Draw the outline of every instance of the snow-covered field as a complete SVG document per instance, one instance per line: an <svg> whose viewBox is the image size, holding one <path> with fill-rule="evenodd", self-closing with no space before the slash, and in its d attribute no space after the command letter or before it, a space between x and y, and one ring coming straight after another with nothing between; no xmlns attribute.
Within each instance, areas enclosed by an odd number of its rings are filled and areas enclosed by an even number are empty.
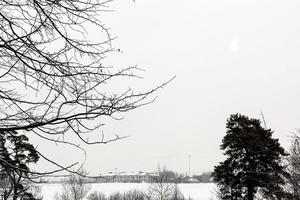
<svg viewBox="0 0 300 200"><path fill-rule="evenodd" d="M190 197L194 199L195 200L214 200L215 186L213 183L199 183L195 184L178 184L178 187L185 197ZM116 192L123 192L136 189L137 190L142 191L146 191L149 184L145 183L93 183L95 184L91 184L91 192L94 191L100 191L104 193L105 195L109 195ZM61 185L59 184L42 184L41 186L42 188L43 200L54 200L55 193L61 191Z"/></svg>

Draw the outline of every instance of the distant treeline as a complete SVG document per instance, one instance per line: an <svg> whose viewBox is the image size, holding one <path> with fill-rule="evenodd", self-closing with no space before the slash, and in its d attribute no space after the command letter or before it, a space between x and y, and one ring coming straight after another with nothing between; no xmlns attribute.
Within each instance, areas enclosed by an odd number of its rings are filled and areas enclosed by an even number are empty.
<svg viewBox="0 0 300 200"><path fill-rule="evenodd" d="M157 177L153 177L148 183L157 182L161 182L162 177L164 182L173 183L208 183L213 182L213 180L211 176L212 172L204 172L200 174L194 175L189 176L183 173L179 173L172 170L166 169L165 168L162 170L158 169ZM141 181L133 179L128 179L125 181L117 181L116 177L110 177L110 179L105 179L104 181L101 177L99 178L86 178L85 182L90 183L97 183L102 182L100 183L111 182L120 182L137 183L141 182ZM43 182L54 183L61 183L64 181L61 179L50 179L52 180L47 180Z"/></svg>

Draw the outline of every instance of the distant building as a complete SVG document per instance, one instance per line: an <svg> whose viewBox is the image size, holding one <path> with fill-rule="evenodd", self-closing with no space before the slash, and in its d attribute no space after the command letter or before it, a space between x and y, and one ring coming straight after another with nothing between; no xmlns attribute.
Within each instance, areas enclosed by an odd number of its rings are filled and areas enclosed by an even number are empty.
<svg viewBox="0 0 300 200"><path fill-rule="evenodd" d="M154 182L157 177L159 176L158 173L152 173L139 171L137 172L123 172L115 173L111 172L99 175L102 177L96 179L97 182L137 182L135 183L144 182L148 182L146 183Z"/></svg>
<svg viewBox="0 0 300 200"><path fill-rule="evenodd" d="M197 179L192 177L188 177L186 181L188 183L199 183L199 179L198 181Z"/></svg>

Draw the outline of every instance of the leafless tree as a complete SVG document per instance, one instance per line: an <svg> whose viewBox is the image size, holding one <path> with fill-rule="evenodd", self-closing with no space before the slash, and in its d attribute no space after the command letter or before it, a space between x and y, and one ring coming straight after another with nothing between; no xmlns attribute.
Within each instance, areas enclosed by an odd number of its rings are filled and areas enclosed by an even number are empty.
<svg viewBox="0 0 300 200"><path fill-rule="evenodd" d="M62 184L62 190L60 193L56 193L55 198L57 200L81 200L85 199L87 195L90 190L90 185L86 183L88 182L84 176L86 175L86 172L82 171L79 172L80 175L72 173Z"/></svg>
<svg viewBox="0 0 300 200"><path fill-rule="evenodd" d="M113 90L115 82L129 78L139 78L135 73L140 70L135 66L124 67L111 66L104 60L109 53L119 52L111 44L113 39L107 27L102 23L100 14L109 10L109 4L113 0L1 0L0 6L0 135L10 131L22 131L35 134L43 139L80 148L78 143L73 143L64 139L65 133L71 133L85 144L104 144L123 138L118 136L107 138L98 129L105 124L103 120L107 118L118 119L126 112L152 102L155 97L151 96L155 91L163 87L168 81L155 88L145 92L134 92L131 88ZM76 165L63 166L48 158L39 152L40 156L55 165L61 170L70 171L70 167ZM86 135L88 133L99 134L98 140L89 141Z"/></svg>
<svg viewBox="0 0 300 200"><path fill-rule="evenodd" d="M299 136L296 135L293 142L289 152L290 154L287 159L287 165L288 175L286 178L286 184L287 182L286 189L287 189L289 194L290 194L290 199L300 199L300 151Z"/></svg>
<svg viewBox="0 0 300 200"><path fill-rule="evenodd" d="M169 171L164 168L163 171L158 170L159 175L154 181L154 182L149 185L148 190L145 195L146 199L151 200L183 200L185 199L181 192L180 191L176 183L170 182L170 177L167 176L170 175Z"/></svg>

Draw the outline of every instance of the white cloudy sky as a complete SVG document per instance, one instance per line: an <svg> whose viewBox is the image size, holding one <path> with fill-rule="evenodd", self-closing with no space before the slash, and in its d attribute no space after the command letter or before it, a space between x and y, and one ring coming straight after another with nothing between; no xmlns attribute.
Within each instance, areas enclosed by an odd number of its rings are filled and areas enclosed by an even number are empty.
<svg viewBox="0 0 300 200"><path fill-rule="evenodd" d="M291 133L300 128L300 111L299 107L300 97L300 55L300 0L190 0L186 1L172 0L136 0L136 4L129 0L117 0L110 5L114 11L101 16L114 35L119 36L113 44L124 52L110 59L113 64L126 66L135 64L147 70L143 74L145 78L133 87L140 89L148 89L157 85L176 75L176 79L157 94L159 98L152 104L125 115L123 121L111 121L104 129L105 134L131 135L128 139L105 145L86 147L88 154L86 168L94 174L110 171L134 171L139 170L152 171L156 169L158 163L172 169L184 172L188 170L188 155L191 155L191 172L200 172L210 170L223 159L219 146L224 135L226 119L231 114L238 112L253 117L260 118L260 110L263 110L268 127L275 131L274 136L278 138L284 147L288 147ZM52 148L51 154L61 161L82 159L75 150L56 148L46 144L38 148Z"/></svg>

